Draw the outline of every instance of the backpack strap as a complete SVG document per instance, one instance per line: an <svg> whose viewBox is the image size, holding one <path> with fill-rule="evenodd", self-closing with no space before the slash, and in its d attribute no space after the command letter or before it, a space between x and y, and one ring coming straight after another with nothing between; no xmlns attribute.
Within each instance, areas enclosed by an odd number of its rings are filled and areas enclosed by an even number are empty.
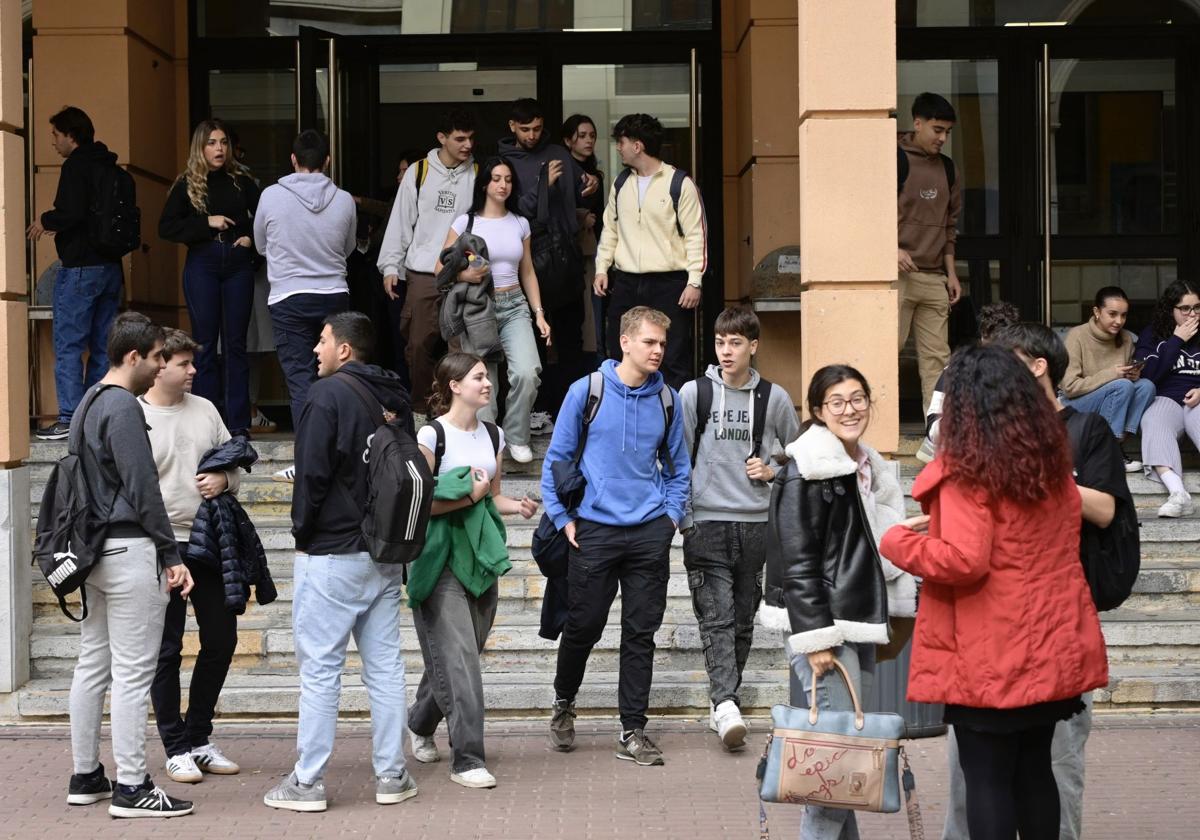
<svg viewBox="0 0 1200 840"><path fill-rule="evenodd" d="M473 229L473 225L475 218L474 212L469 211L467 215L467 224L464 233L471 233Z"/></svg>
<svg viewBox="0 0 1200 840"><path fill-rule="evenodd" d="M586 444L590 425L597 415L604 392L604 383L602 371L593 371L588 378L588 391L581 419L582 420L580 433L573 460L577 466L581 460Z"/></svg>
<svg viewBox="0 0 1200 840"><path fill-rule="evenodd" d="M659 447L659 459L666 467L669 474L675 474L675 466L669 450L669 435L674 416L675 406L674 394L670 386L664 383L658 394L664 417L664 426L663 437Z"/></svg>
<svg viewBox="0 0 1200 840"><path fill-rule="evenodd" d="M908 177L910 169L910 164L907 152L897 144L897 163L898 185L898 195L902 192Z"/></svg>
<svg viewBox="0 0 1200 840"><path fill-rule="evenodd" d="M386 425L387 421L384 407L368 390L365 385L349 372L337 371L356 394L367 409L369 416L378 414L378 425Z"/></svg>
<svg viewBox="0 0 1200 840"><path fill-rule="evenodd" d="M683 185L688 176L685 170L676 168L673 173L669 189L675 215L675 223L678 234L681 238L685 236L679 217L679 206Z"/></svg>
<svg viewBox="0 0 1200 840"><path fill-rule="evenodd" d="M939 157L941 158L946 174L948 185L951 189L955 185L956 179L956 170L953 160L948 156L939 152Z"/></svg>
<svg viewBox="0 0 1200 840"><path fill-rule="evenodd" d="M436 479L440 473L440 467L445 452L446 444L445 428L439 420L435 418L428 421L429 425L433 427L435 431L434 461L432 471L432 476Z"/></svg>
<svg viewBox="0 0 1200 840"><path fill-rule="evenodd" d="M417 162L416 179L416 194L418 201L421 188L427 177L429 167L427 158L423 158Z"/></svg>
<svg viewBox="0 0 1200 840"><path fill-rule="evenodd" d="M632 169L628 168L624 168L616 177L613 184L613 198L614 222L618 220L619 205L617 201L620 191L629 178L632 173Z"/></svg>
<svg viewBox="0 0 1200 840"><path fill-rule="evenodd" d="M494 423L486 421L481 421L485 428L489 436L492 446L494 454L498 457L500 452L500 434L498 426Z"/></svg>
<svg viewBox="0 0 1200 840"><path fill-rule="evenodd" d="M696 391L696 424L694 430L691 452L691 461L692 467L696 464L701 437L706 429L711 411L713 396L713 383L705 375L695 379Z"/></svg>
<svg viewBox="0 0 1200 840"><path fill-rule="evenodd" d="M752 449L749 458L758 457L761 452L770 397L772 384L760 376L760 380L757 384L751 397L754 401L754 418L752 428Z"/></svg>

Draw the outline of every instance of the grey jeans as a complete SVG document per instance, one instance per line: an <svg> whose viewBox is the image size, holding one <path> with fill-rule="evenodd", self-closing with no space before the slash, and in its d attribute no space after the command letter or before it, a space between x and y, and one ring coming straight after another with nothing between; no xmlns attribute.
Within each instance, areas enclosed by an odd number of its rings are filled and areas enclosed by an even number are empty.
<svg viewBox="0 0 1200 840"><path fill-rule="evenodd" d="M80 626L79 654L70 691L70 719L74 773L86 775L97 770L105 693L111 688L110 712L112 745L120 785L141 785L146 777L145 745L150 689L155 674L168 598L165 576L160 578L156 548L149 538L106 539L103 555L84 584L89 613Z"/></svg>
<svg viewBox="0 0 1200 840"><path fill-rule="evenodd" d="M1091 729L1093 699L1091 691L1081 695L1086 708L1083 712L1057 724L1052 743L1052 767L1060 798L1060 840L1077 840L1081 837L1083 800L1085 773L1085 745ZM959 762L956 738L952 727L948 739L948 758L950 781L950 793L942 840L970 840L967 824L965 779Z"/></svg>
<svg viewBox="0 0 1200 840"><path fill-rule="evenodd" d="M503 427L507 444L528 446L530 439L530 417L540 384L541 366L528 301L519 290L497 293L495 297L495 310L500 338L506 360L509 385ZM493 399L478 412L478 419L495 422L497 418L499 385L497 361L487 364L489 378L493 386Z"/></svg>
<svg viewBox="0 0 1200 840"><path fill-rule="evenodd" d="M705 664L710 684L710 698L714 706L731 699L740 708L738 692L753 640L755 614L761 601L765 552L766 522L699 521L683 536L684 563L705 657Z"/></svg>
<svg viewBox="0 0 1200 840"><path fill-rule="evenodd" d="M478 598L469 595L447 565L430 596L413 610L415 627L424 660L424 671L413 704L408 713L410 730L418 735L432 736L441 720L446 717L452 749L452 770L459 773L485 766L484 741L484 703L480 658L496 614L498 596L495 584Z"/></svg>

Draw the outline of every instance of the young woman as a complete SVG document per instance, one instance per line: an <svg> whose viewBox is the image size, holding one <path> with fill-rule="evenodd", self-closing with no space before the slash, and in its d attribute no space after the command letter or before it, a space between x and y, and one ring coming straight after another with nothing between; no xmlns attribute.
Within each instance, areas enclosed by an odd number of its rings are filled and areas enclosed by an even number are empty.
<svg viewBox="0 0 1200 840"><path fill-rule="evenodd" d="M894 595L896 615L914 615L916 588L913 579L879 557L876 540L889 527L905 518L904 501L895 473L876 451L860 441L870 421L871 389L863 375L848 365L831 365L816 371L806 397L813 425L785 449L790 459L777 476L769 510L768 541L778 545L778 551L768 551L762 624L788 632L787 652L807 694L817 680L817 702L821 709L852 709L850 694L833 664L836 659L850 672L856 693L865 701L874 678L876 645L888 643L889 594ZM800 835L805 840L828 840L857 835L853 811L807 806Z"/></svg>
<svg viewBox="0 0 1200 840"><path fill-rule="evenodd" d="M541 367L530 315L531 306L540 338L550 343L550 327L546 320L537 279L531 259L529 221L516 213L516 193L511 167L499 158L492 158L483 165L476 176L471 210L453 222L443 247L450 247L468 228L487 243L489 267L464 269L459 275L460 281L479 283L490 273L493 281L496 318L508 368L509 388L503 425L511 456L519 463L529 463L533 458L530 444L530 414L539 388ZM481 420L496 421L497 407L490 401L483 406ZM493 382L498 380L498 364L488 364L488 375ZM440 273L443 265L438 261L434 273Z"/></svg>
<svg viewBox="0 0 1200 840"><path fill-rule="evenodd" d="M1026 366L1008 349L987 345L959 350L950 363L939 455L917 478L912 494L927 514L906 520L883 535L882 551L898 566L923 579L907 692L914 701L945 704L945 722L954 725L967 792L967 819L972 840L1035 840L1058 840L1060 804L1050 759L1055 724L1083 710L1080 693L1107 685L1107 658L1098 616L1079 559L1081 498L1072 478L1072 462L1065 427Z"/></svg>
<svg viewBox="0 0 1200 840"><path fill-rule="evenodd" d="M418 762L435 762L440 756L433 736L440 721L446 717L453 758L451 779L467 788L494 788L497 780L486 770L484 752L484 699L479 658L491 628L497 606L497 586L494 579L484 592L473 594L457 574L466 558L447 559L440 573L420 567L428 560L424 553L409 571L408 598L414 605L414 622L426 666L409 717L412 751ZM530 499L515 500L501 494L501 478L505 440L503 433L477 418L491 401L493 389L484 361L469 354L451 352L437 365L430 413L443 430L445 447L438 470L439 479L461 467L471 468L471 492L456 501L434 500L432 514L435 519L490 500L499 514L518 514L528 520L537 512L538 504ZM420 448L433 470L438 432L432 424L419 429L417 437ZM503 528L499 550L503 551Z"/></svg>
<svg viewBox="0 0 1200 840"><path fill-rule="evenodd" d="M246 342L254 295L254 253L251 218L257 207L260 189L233 156L226 127L218 120L206 120L198 124L192 136L187 167L174 184L166 200L159 223L159 237L188 246L183 273L183 289L195 340L202 346L195 358L196 374L192 392L221 406L228 426L234 435L245 432L250 424L249 373ZM217 368L218 339L224 362L223 376Z"/></svg>
<svg viewBox="0 0 1200 840"><path fill-rule="evenodd" d="M595 151L598 135L594 121L587 115L576 113L568 117L562 125L560 134L562 141L582 171L597 178L598 186L595 192L578 200L576 211L579 223L578 240L584 260L585 272L584 281L591 304L584 324L594 335L597 356L603 358L606 352L606 340L604 332L608 298L596 296L592 288L595 272L595 257L600 237L607 193L604 188L604 173L600 170ZM585 339L585 346L592 342Z"/></svg>
<svg viewBox="0 0 1200 840"><path fill-rule="evenodd" d="M1195 510L1192 498L1184 487L1179 438L1185 431L1195 446L1200 447L1200 343L1197 336L1200 319L1200 284L1191 281L1179 280L1169 286L1160 297L1151 323L1139 336L1134 357L1144 361L1143 378L1154 383L1157 396L1142 417L1142 457L1147 475L1162 482L1169 493L1168 500L1157 510L1160 517L1191 516Z"/></svg>
<svg viewBox="0 0 1200 840"><path fill-rule="evenodd" d="M1143 415L1156 396L1154 383L1142 377L1142 365L1132 363L1134 351L1133 336L1124 329L1129 310L1129 299L1120 287L1110 286L1101 289L1096 293L1092 319L1068 332L1065 343L1070 359L1067 371L1059 386L1063 394L1062 403L1082 412L1099 413L1109 424L1118 442L1137 431ZM1125 457L1125 472L1136 472L1142 468L1142 463Z"/></svg>

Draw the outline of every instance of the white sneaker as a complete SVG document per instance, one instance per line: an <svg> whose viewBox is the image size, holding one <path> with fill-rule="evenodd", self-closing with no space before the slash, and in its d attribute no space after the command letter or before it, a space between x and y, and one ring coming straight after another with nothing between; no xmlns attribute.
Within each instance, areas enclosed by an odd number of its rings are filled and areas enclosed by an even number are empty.
<svg viewBox="0 0 1200 840"><path fill-rule="evenodd" d="M1124 466L1125 472L1130 474L1140 472L1143 468L1143 463L1140 461L1126 457L1124 460Z"/></svg>
<svg viewBox="0 0 1200 840"><path fill-rule="evenodd" d="M930 439L926 436L914 456L920 461L927 464L932 462L936 455L936 447Z"/></svg>
<svg viewBox="0 0 1200 840"><path fill-rule="evenodd" d="M276 472L272 476L272 480L277 482L294 483L295 479L295 465L291 465Z"/></svg>
<svg viewBox="0 0 1200 840"><path fill-rule="evenodd" d="M434 736L422 736L410 731L410 745L414 758L420 763L433 763L440 761L440 754Z"/></svg>
<svg viewBox="0 0 1200 840"><path fill-rule="evenodd" d="M165 766L169 777L175 782L192 784L202 782L203 774L190 754L186 753L170 757L167 761Z"/></svg>
<svg viewBox="0 0 1200 840"><path fill-rule="evenodd" d="M533 459L533 454L530 446L512 444L508 447L510 455L515 462L522 463L530 463Z"/></svg>
<svg viewBox="0 0 1200 840"><path fill-rule="evenodd" d="M709 706L710 712L708 722L708 727L712 732L717 733L719 732L719 727L716 720L714 707L711 700Z"/></svg>
<svg viewBox="0 0 1200 840"><path fill-rule="evenodd" d="M740 714L740 710L732 700L726 700L716 706L711 719L716 725L719 737L727 750L732 751L738 750L745 746L745 737L747 728Z"/></svg>
<svg viewBox="0 0 1200 840"><path fill-rule="evenodd" d="M276 423L270 420L261 410L256 408L254 414L251 419L250 426L252 432L267 434L276 432L278 427Z"/></svg>
<svg viewBox="0 0 1200 840"><path fill-rule="evenodd" d="M1185 516L1191 516L1195 510L1194 503L1188 492L1170 494L1167 501L1158 509L1157 516L1163 518L1177 518Z"/></svg>
<svg viewBox="0 0 1200 840"><path fill-rule="evenodd" d="M426 414L423 414L414 412L413 414L414 428L418 430L428 424L428 418Z"/></svg>
<svg viewBox="0 0 1200 840"><path fill-rule="evenodd" d="M450 777L452 781L469 788L494 788L496 785L496 778L485 768L481 767L459 773L452 773Z"/></svg>
<svg viewBox="0 0 1200 840"><path fill-rule="evenodd" d="M532 412L530 416L530 430L532 435L541 436L553 433L554 425L548 412Z"/></svg>
<svg viewBox="0 0 1200 840"><path fill-rule="evenodd" d="M234 775L240 772L240 766L226 757L214 743L210 743L204 746L196 748L191 751L191 757L196 765L204 772L219 775Z"/></svg>

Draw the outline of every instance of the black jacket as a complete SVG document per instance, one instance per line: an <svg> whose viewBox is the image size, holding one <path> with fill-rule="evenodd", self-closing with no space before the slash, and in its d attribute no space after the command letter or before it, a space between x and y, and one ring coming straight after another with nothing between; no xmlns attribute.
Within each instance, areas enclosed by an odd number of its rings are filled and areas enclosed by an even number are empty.
<svg viewBox="0 0 1200 840"><path fill-rule="evenodd" d="M545 165L551 160L560 160L563 164L563 173L549 190L548 211L551 225L573 236L579 231L576 210L577 202L581 200L583 170L561 143L549 141L549 134L543 134L541 142L532 150L527 150L511 136L499 140L497 152L513 169L514 187L518 194L518 209L522 215L532 220L537 217L538 187L540 178L545 176Z"/></svg>
<svg viewBox="0 0 1200 840"><path fill-rule="evenodd" d="M788 640L791 653L808 653L836 647L846 642L884 644L888 639L886 583L857 483L857 463L847 455L840 441L825 427L814 425L786 449L790 460L773 481L766 546L765 603L761 616L763 625L790 632Z"/></svg>
<svg viewBox="0 0 1200 840"><path fill-rule="evenodd" d="M97 253L91 243L89 233L91 199L99 173L103 167L116 166L117 156L102 143L93 142L78 146L63 162L53 208L41 214L41 223L46 230L55 232L55 245L58 256L64 267L93 266L121 262Z"/></svg>
<svg viewBox="0 0 1200 840"><path fill-rule="evenodd" d="M370 438L383 421L382 413L373 405L369 411L358 391L346 380L350 375L362 382L384 408L397 414L402 425L415 435L409 396L396 373L352 360L342 366L336 374L319 379L310 389L299 423L295 445L296 468L292 507L293 534L298 551L311 554L344 554L365 551L366 545L361 536L361 527L366 508L368 469L365 458Z"/></svg>
<svg viewBox="0 0 1200 840"><path fill-rule="evenodd" d="M187 550L188 561L204 565L221 573L225 593L224 602L227 609L239 615L245 612L251 586L255 587L256 600L262 606L277 599L277 592L270 574L264 549L253 525L237 498L228 492L202 502L194 519ZM247 470L259 459L256 452L244 437L235 437L206 453L197 468L198 473L223 472L240 467Z"/></svg>
<svg viewBox="0 0 1200 840"><path fill-rule="evenodd" d="M253 237L252 215L257 209L260 191L254 180L244 175L238 175L236 180L223 169L208 172L206 212L196 211L188 197L186 178L182 176L175 181L169 193L160 218L158 230L160 238L193 247L211 242L219 232L210 227L207 220L209 215L223 215L235 220L236 226L224 232L225 240L231 242L243 236Z"/></svg>

